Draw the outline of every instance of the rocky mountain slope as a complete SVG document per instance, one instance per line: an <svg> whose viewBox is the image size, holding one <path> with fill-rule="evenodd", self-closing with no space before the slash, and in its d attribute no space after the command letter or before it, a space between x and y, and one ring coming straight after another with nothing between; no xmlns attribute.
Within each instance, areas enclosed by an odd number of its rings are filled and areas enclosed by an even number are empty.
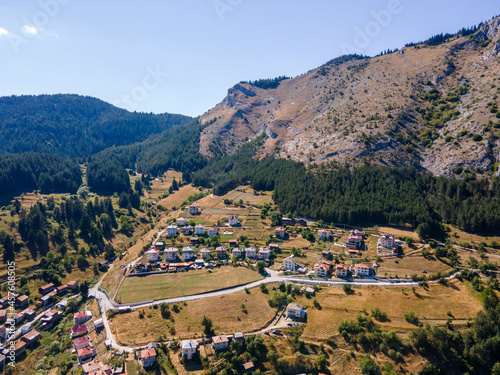
<svg viewBox="0 0 500 375"><path fill-rule="evenodd" d="M263 89L254 84L240 83L229 89L227 97L220 103L201 117L201 122L209 123L201 135L200 152L207 156L234 151L238 146L264 132L269 135L262 152L309 163L332 161L350 165L359 165L367 162L395 166L413 164L439 175L498 175L498 164L500 160L500 113L498 107L500 88L500 18L496 17L483 25L475 33L465 36L458 34L441 43L426 42L405 47L399 51L371 58L356 56L341 57L298 77L284 80L275 88Z"/></svg>

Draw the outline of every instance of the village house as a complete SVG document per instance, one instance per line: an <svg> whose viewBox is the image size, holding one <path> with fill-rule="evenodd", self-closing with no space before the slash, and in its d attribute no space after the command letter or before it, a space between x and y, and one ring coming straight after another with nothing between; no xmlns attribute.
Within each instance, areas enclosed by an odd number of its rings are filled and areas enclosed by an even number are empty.
<svg viewBox="0 0 500 375"><path fill-rule="evenodd" d="M229 225L232 226L238 226L240 224L238 220L238 217L235 215L231 215L229 218Z"/></svg>
<svg viewBox="0 0 500 375"><path fill-rule="evenodd" d="M23 315L27 318L25 319L31 320L36 316L36 312L37 308L35 305L30 305L29 307L22 311Z"/></svg>
<svg viewBox="0 0 500 375"><path fill-rule="evenodd" d="M199 206L195 204L192 204L188 206L189 214L193 215L197 215L199 212Z"/></svg>
<svg viewBox="0 0 500 375"><path fill-rule="evenodd" d="M218 228L216 227L210 227L208 230L208 236L211 237L218 235Z"/></svg>
<svg viewBox="0 0 500 375"><path fill-rule="evenodd" d="M229 345L229 341L226 335L220 335L212 338L212 346L214 350L220 350L227 349Z"/></svg>
<svg viewBox="0 0 500 375"><path fill-rule="evenodd" d="M183 235L187 236L192 234L193 230L193 227L189 225L184 227L183 226L182 231Z"/></svg>
<svg viewBox="0 0 500 375"><path fill-rule="evenodd" d="M102 318L101 318L94 320L94 326L96 330L97 330L104 327L104 323Z"/></svg>
<svg viewBox="0 0 500 375"><path fill-rule="evenodd" d="M285 238L286 234L286 228L284 227L279 227L275 228L275 236L279 238Z"/></svg>
<svg viewBox="0 0 500 375"><path fill-rule="evenodd" d="M87 310L85 311L81 311L77 312L74 314L74 318L75 324L82 324L86 322L92 318L92 312Z"/></svg>
<svg viewBox="0 0 500 375"><path fill-rule="evenodd" d="M303 226L307 226L307 221L305 219L301 218L296 218L295 221L296 219L296 224L299 225Z"/></svg>
<svg viewBox="0 0 500 375"><path fill-rule="evenodd" d="M82 365L83 374L86 375L107 375L118 374L118 372L114 371L107 365L102 363L103 362L98 362L94 360L95 361L90 361Z"/></svg>
<svg viewBox="0 0 500 375"><path fill-rule="evenodd" d="M196 340L183 340L181 344L182 352L183 356L185 356L187 360L191 360L194 354L196 354L198 344Z"/></svg>
<svg viewBox="0 0 500 375"><path fill-rule="evenodd" d="M205 259L209 257L211 257L211 253L212 253L210 249L206 248L204 248L200 250L200 252L202 256L203 259Z"/></svg>
<svg viewBox="0 0 500 375"><path fill-rule="evenodd" d="M144 368L147 368L153 366L156 361L156 354L157 356L156 350L153 346L152 348L148 349L141 350L140 354L140 358L139 358Z"/></svg>
<svg viewBox="0 0 500 375"><path fill-rule="evenodd" d="M97 355L96 350L94 347L89 345L77 350L77 355L80 362L82 362L86 360L94 357Z"/></svg>
<svg viewBox="0 0 500 375"><path fill-rule="evenodd" d="M295 272L301 267L297 263L294 258L294 256L293 254L288 257L284 259L283 260L283 269L287 271Z"/></svg>
<svg viewBox="0 0 500 375"><path fill-rule="evenodd" d="M26 353L27 344L23 341L21 340L17 342L14 347L15 355L16 358L21 356Z"/></svg>
<svg viewBox="0 0 500 375"><path fill-rule="evenodd" d="M76 281L69 281L67 284L69 289L74 290L78 290L78 282Z"/></svg>
<svg viewBox="0 0 500 375"><path fill-rule="evenodd" d="M195 227L195 235L202 236L205 234L205 226L202 224L197 224Z"/></svg>
<svg viewBox="0 0 500 375"><path fill-rule="evenodd" d="M151 249L146 252L147 258L149 262L157 262L159 258L159 250L153 249Z"/></svg>
<svg viewBox="0 0 500 375"><path fill-rule="evenodd" d="M154 247L155 249L160 251L164 250L165 245L164 242L156 242Z"/></svg>
<svg viewBox="0 0 500 375"><path fill-rule="evenodd" d="M71 337L74 338L82 336L87 334L88 332L88 331L87 327L83 324L78 324L71 329Z"/></svg>
<svg viewBox="0 0 500 375"><path fill-rule="evenodd" d="M360 263L359 263L354 266L355 271L355 274L359 276L370 276L370 275L372 271L372 267L370 267L364 264Z"/></svg>
<svg viewBox="0 0 500 375"><path fill-rule="evenodd" d="M243 332L237 332L233 334L233 339L236 341L244 342L245 336Z"/></svg>
<svg viewBox="0 0 500 375"><path fill-rule="evenodd" d="M194 249L191 247L183 247L182 252L183 259L186 260L192 259L194 256Z"/></svg>
<svg viewBox="0 0 500 375"><path fill-rule="evenodd" d="M259 259L266 260L270 259L271 254L271 250L269 248L265 247L260 247L259 250L258 255Z"/></svg>
<svg viewBox="0 0 500 375"><path fill-rule="evenodd" d="M287 306L286 310L286 314L287 318L292 318L301 319L305 316L305 312L302 305L295 303L289 303Z"/></svg>
<svg viewBox="0 0 500 375"><path fill-rule="evenodd" d="M236 239L233 239L229 240L229 246L232 247L236 247L237 245L237 241Z"/></svg>
<svg viewBox="0 0 500 375"><path fill-rule="evenodd" d="M24 321L25 317L23 313L22 312L18 312L20 313L17 313L14 317L15 324L18 325Z"/></svg>
<svg viewBox="0 0 500 375"><path fill-rule="evenodd" d="M174 224L172 224L167 227L167 235L170 236L176 236L178 233L178 227Z"/></svg>
<svg viewBox="0 0 500 375"><path fill-rule="evenodd" d="M361 248L363 240L361 236L354 235L350 235L346 241L345 242L345 246L349 249L355 250L359 250Z"/></svg>
<svg viewBox="0 0 500 375"><path fill-rule="evenodd" d="M378 242L378 247L382 247L384 248L391 249L394 247L395 241L394 236L389 234L384 234L380 236Z"/></svg>
<svg viewBox="0 0 500 375"><path fill-rule="evenodd" d="M240 248L234 248L232 251L232 256L236 256L236 257L240 258L244 257L245 253L245 250Z"/></svg>
<svg viewBox="0 0 500 375"><path fill-rule="evenodd" d="M41 324L41 328L45 330L52 328L56 322L60 320L62 316L62 314L59 310L55 309L50 309L52 310L47 311L44 316L40 319Z"/></svg>
<svg viewBox="0 0 500 375"><path fill-rule="evenodd" d="M255 368L254 363L251 361L250 361L243 364L244 373L247 374L254 372Z"/></svg>
<svg viewBox="0 0 500 375"><path fill-rule="evenodd" d="M134 265L134 269L138 272L146 272L150 269L151 265L152 264L146 263L139 262L141 263L137 263Z"/></svg>
<svg viewBox="0 0 500 375"><path fill-rule="evenodd" d="M255 259L256 257L256 255L257 249L253 247L249 247L245 249L246 253L246 256L249 258Z"/></svg>
<svg viewBox="0 0 500 375"><path fill-rule="evenodd" d="M68 288L67 284L63 284L65 285L62 285L56 288L57 295L61 295L65 294L68 290Z"/></svg>
<svg viewBox="0 0 500 375"><path fill-rule="evenodd" d="M314 266L314 270L316 275L320 277L327 277L331 276L332 263L328 261L323 260L319 260Z"/></svg>
<svg viewBox="0 0 500 375"><path fill-rule="evenodd" d="M280 248L279 244L269 244L269 248L273 251L279 251L280 249Z"/></svg>
<svg viewBox="0 0 500 375"><path fill-rule="evenodd" d="M19 308L23 308L28 305L29 299L30 298L26 295L21 295L15 298L15 307Z"/></svg>
<svg viewBox="0 0 500 375"><path fill-rule="evenodd" d="M281 224L284 226L289 225L293 225L295 224L295 220L292 218L282 217L281 220Z"/></svg>
<svg viewBox="0 0 500 375"><path fill-rule="evenodd" d="M227 253L227 251L226 247L222 246L220 246L215 249L218 258L222 258L226 257Z"/></svg>
<svg viewBox="0 0 500 375"><path fill-rule="evenodd" d="M199 242L199 241L198 237L191 237L190 240L190 244L194 246L196 246Z"/></svg>
<svg viewBox="0 0 500 375"><path fill-rule="evenodd" d="M45 295L53 291L55 287L56 286L52 283L49 283L39 288L39 293L43 295Z"/></svg>
<svg viewBox="0 0 500 375"><path fill-rule="evenodd" d="M331 232L329 230L325 229L321 229L319 230L318 231L318 236L319 240L329 240L331 236Z"/></svg>
<svg viewBox="0 0 500 375"><path fill-rule="evenodd" d="M5 310L0 310L0 324L3 324L6 320L7 315L6 314L6 310L4 309Z"/></svg>
<svg viewBox="0 0 500 375"><path fill-rule="evenodd" d="M347 265L343 264L337 264L335 268L335 273L337 277L340 277L344 278L349 276L350 272L349 268Z"/></svg>
<svg viewBox="0 0 500 375"><path fill-rule="evenodd" d="M90 341L88 337L86 336L82 336L84 337L77 338L74 340L72 340L76 350L77 350L90 345Z"/></svg>
<svg viewBox="0 0 500 375"><path fill-rule="evenodd" d="M35 345L40 339L41 338L41 334L35 330L33 330L31 331L23 336L22 336L21 340L25 342L28 347L31 346Z"/></svg>
<svg viewBox="0 0 500 375"><path fill-rule="evenodd" d="M168 248L164 250L165 261L170 262L168 261L173 261L177 260L178 254L178 249L176 248Z"/></svg>
<svg viewBox="0 0 500 375"><path fill-rule="evenodd" d="M183 217L180 217L176 219L176 224L181 227L186 226L187 224L187 219Z"/></svg>

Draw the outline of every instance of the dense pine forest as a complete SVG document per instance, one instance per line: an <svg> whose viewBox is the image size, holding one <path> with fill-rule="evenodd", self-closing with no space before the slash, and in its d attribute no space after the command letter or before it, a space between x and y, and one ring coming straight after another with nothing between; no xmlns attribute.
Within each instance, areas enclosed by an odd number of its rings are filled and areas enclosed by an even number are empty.
<svg viewBox="0 0 500 375"><path fill-rule="evenodd" d="M188 116L165 114L157 115L125 111L95 98L73 95L64 95L14 96L0 98L0 152L17 153L31 151L56 154L74 157L82 157L94 154L109 147L130 144L147 139L150 135L161 132L171 127L182 125L192 119Z"/></svg>
<svg viewBox="0 0 500 375"><path fill-rule="evenodd" d="M11 154L0 155L0 197L21 190L38 190L42 193L46 194L51 193L75 193L82 182L81 169L74 160L55 155L30 152L29 153Z"/></svg>

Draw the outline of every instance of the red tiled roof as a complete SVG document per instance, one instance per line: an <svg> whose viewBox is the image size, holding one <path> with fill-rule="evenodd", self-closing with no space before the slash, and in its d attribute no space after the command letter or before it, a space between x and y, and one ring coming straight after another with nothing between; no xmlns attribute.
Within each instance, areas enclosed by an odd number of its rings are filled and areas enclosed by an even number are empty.
<svg viewBox="0 0 500 375"><path fill-rule="evenodd" d="M154 357L156 356L156 352L155 348L150 348L152 349L145 349L141 351L141 358L145 358Z"/></svg>

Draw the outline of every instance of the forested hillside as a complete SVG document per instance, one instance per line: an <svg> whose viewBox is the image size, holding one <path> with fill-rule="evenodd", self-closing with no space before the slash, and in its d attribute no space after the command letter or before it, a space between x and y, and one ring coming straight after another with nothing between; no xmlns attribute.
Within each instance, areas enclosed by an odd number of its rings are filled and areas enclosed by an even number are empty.
<svg viewBox="0 0 500 375"><path fill-rule="evenodd" d="M117 108L96 98L73 95L61 95L18 96L0 97L0 152L17 153L31 151L57 154L74 157L82 157L94 154L108 147L131 144L145 140L152 134L159 133L171 127L184 124L189 121L190 117L172 114L163 114L159 115L131 112Z"/></svg>
<svg viewBox="0 0 500 375"><path fill-rule="evenodd" d="M11 154L0 155L0 196L8 194L20 190L40 190L40 192L45 194L52 193L75 193L82 182L81 170L78 164L74 160L60 156L30 152L29 153Z"/></svg>

